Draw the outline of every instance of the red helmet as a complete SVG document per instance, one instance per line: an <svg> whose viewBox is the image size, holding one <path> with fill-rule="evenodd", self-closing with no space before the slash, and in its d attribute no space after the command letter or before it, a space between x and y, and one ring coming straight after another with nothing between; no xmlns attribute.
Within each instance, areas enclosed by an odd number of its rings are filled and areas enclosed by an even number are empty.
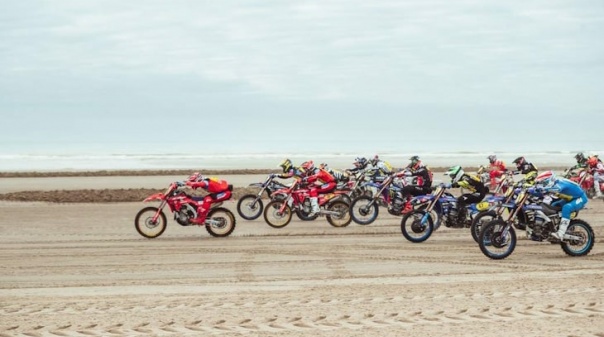
<svg viewBox="0 0 604 337"><path fill-rule="evenodd" d="M188 180L192 182L199 181L203 180L203 176L199 172L195 172L189 176Z"/></svg>
<svg viewBox="0 0 604 337"><path fill-rule="evenodd" d="M315 167L313 161L311 160L309 161L304 162L301 164L301 168L305 170L307 172L311 172L313 171Z"/></svg>
<svg viewBox="0 0 604 337"><path fill-rule="evenodd" d="M587 163L590 167L594 167L597 166L598 162L598 158L597 158L594 156L590 157L587 161Z"/></svg>

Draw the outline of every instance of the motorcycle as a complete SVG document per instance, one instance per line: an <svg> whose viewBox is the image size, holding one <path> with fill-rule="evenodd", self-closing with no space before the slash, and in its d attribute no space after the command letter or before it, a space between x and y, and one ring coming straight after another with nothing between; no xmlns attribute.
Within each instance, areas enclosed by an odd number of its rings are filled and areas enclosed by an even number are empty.
<svg viewBox="0 0 604 337"><path fill-rule="evenodd" d="M310 189L300 186L301 182L297 180L288 188L282 192L285 197L278 200L273 200L267 204L264 213L264 219L269 226L276 228L280 228L284 227L290 223L292 216L292 209L303 210L306 214L310 213L311 206L310 203ZM342 200L342 194L333 193L319 194L318 201L320 212L314 216L315 218L321 215L325 215L331 226L338 227L346 227L351 221L349 214L349 203Z"/></svg>
<svg viewBox="0 0 604 337"><path fill-rule="evenodd" d="M577 212L572 212L570 223L565 236L565 241L560 241L550 235L557 231L561 220L561 207L553 206L545 202L538 204L525 204L530 200L530 196L535 194L535 188L524 188L519 191L512 209L507 219L496 219L484 225L480 233L478 242L481 252L486 256L492 259L503 259L509 256L515 249L517 239L514 227L514 222L521 210L535 210L535 218L533 222L527 223L527 236L534 241L547 241L560 244L563 251L570 256L584 256L590 252L595 242L595 236L592 228L586 221L576 218Z"/></svg>
<svg viewBox="0 0 604 337"><path fill-rule="evenodd" d="M353 199L350 208L350 214L353 221L358 224L363 225L367 225L372 223L376 220L379 213L379 206L388 207L389 214L400 215L400 211L402 211L403 203L401 199L400 204L395 206L399 208L395 208L393 204L395 193L400 192L402 188L393 184L395 175L389 175L381 182L368 181L362 184L363 187L368 190L375 189L377 193L372 193L372 196L363 194Z"/></svg>
<svg viewBox="0 0 604 337"><path fill-rule="evenodd" d="M255 194L246 194L240 197L237 206L237 212L243 219L250 220L254 220L262 215L264 208L264 204L261 197L266 193L267 197L271 199L276 191L287 188L287 186L274 180L276 178L272 175L269 175L265 181L260 183L253 183L248 186L253 187L257 187L261 189Z"/></svg>
<svg viewBox="0 0 604 337"><path fill-rule="evenodd" d="M596 196L594 180L593 176L588 168L582 168L576 171L571 168L564 170L563 177L568 179L580 185L587 195L587 197L591 199ZM600 190L604 190L604 182L600 182Z"/></svg>
<svg viewBox="0 0 604 337"><path fill-rule="evenodd" d="M229 190L224 192L214 194L212 200L211 204L206 206L211 208L203 224L197 224L190 221L198 217L197 211L198 207L203 201L204 197L198 197L189 195L180 188L185 183L179 182L172 182L164 192L154 194L146 198L143 202L160 201L159 207L146 207L142 209L136 214L134 222L137 232L144 237L149 238L155 238L160 236L165 230L167 226L167 219L163 210L166 204L174 215L174 220L182 226L188 226L195 225L204 226L210 235L217 237L225 237L229 235L234 231L236 224L236 220L234 214L229 210L221 206L222 202L231 198L232 185L228 185Z"/></svg>
<svg viewBox="0 0 604 337"><path fill-rule="evenodd" d="M411 201L414 206L414 210L404 215L401 221L401 231L404 237L408 240L415 243L423 242L428 239L437 227L434 222L434 218L433 213L438 214L438 219L444 223L446 227L455 228L466 228L470 227L474 215L488 206L488 202L484 201L480 203L466 205L465 216L462 222L458 222L458 216L459 210L457 204L457 198L451 194L446 192L446 187L442 184L435 188L434 193L415 197Z"/></svg>

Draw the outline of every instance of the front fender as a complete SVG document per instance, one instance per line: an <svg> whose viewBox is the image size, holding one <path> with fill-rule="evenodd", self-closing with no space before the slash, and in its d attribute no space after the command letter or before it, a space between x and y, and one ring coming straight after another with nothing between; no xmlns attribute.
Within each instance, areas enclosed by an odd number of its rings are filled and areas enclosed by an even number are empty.
<svg viewBox="0 0 604 337"><path fill-rule="evenodd" d="M162 193L158 193L151 195L144 199L143 202L158 201L159 201L163 200L164 196L164 194Z"/></svg>

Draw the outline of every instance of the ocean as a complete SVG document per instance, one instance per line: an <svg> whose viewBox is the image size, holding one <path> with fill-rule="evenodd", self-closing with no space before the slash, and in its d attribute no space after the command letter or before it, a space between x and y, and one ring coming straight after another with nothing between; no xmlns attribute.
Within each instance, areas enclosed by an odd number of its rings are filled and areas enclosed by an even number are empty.
<svg viewBox="0 0 604 337"><path fill-rule="evenodd" d="M280 162L289 157L296 165L308 160L313 160L315 164L326 163L331 167L340 169L351 168L355 158L362 155L369 159L375 153L331 152L318 152L242 153L204 153L200 154L171 152L139 153L135 151L106 153L99 151L87 153L61 153L57 151L45 153L0 153L0 172L27 171L78 171L101 170L136 170L189 169L193 170L212 169L277 169ZM446 167L457 165L465 167L475 167L488 164L487 155L495 154L509 166L517 156L523 155L538 167L552 166L567 167L575 164L574 156L576 152L566 151L511 153L513 152L477 152L462 151L458 152L410 152L406 153L388 152L379 153L381 159L388 161L393 167L402 167L407 165L412 155L419 155L424 164L433 167ZM600 154L604 151L592 151L587 153Z"/></svg>

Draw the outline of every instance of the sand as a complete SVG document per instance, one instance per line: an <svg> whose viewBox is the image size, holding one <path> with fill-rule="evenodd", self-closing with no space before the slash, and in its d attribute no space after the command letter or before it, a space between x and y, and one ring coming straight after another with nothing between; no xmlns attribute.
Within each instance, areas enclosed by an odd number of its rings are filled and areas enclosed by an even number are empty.
<svg viewBox="0 0 604 337"><path fill-rule="evenodd" d="M133 217L145 204L138 202L102 204L82 203L65 204L3 201L0 205L0 336L366 336L600 336L604 336L604 201L592 201L580 216L594 227L598 242L587 257L569 257L556 245L525 240L523 231L517 231L521 239L513 254L505 260L495 261L484 257L466 229L439 229L427 242L416 244L406 241L400 231L400 219L381 212L378 221L367 226L352 224L344 228L332 228L323 217L311 222L294 221L282 229L270 228L262 219L246 221L237 216L237 228L228 238L213 238L201 227L183 227L170 220L166 232L157 239L144 239L134 230ZM0 194L10 190L79 189L83 181L75 177L0 181ZM106 177L85 179L87 188L105 188L109 185L122 186L126 181L134 187L162 188L172 177L157 177L151 180L128 177ZM229 179L241 185L262 180L254 176L240 176ZM235 201L224 204L235 212Z"/></svg>

